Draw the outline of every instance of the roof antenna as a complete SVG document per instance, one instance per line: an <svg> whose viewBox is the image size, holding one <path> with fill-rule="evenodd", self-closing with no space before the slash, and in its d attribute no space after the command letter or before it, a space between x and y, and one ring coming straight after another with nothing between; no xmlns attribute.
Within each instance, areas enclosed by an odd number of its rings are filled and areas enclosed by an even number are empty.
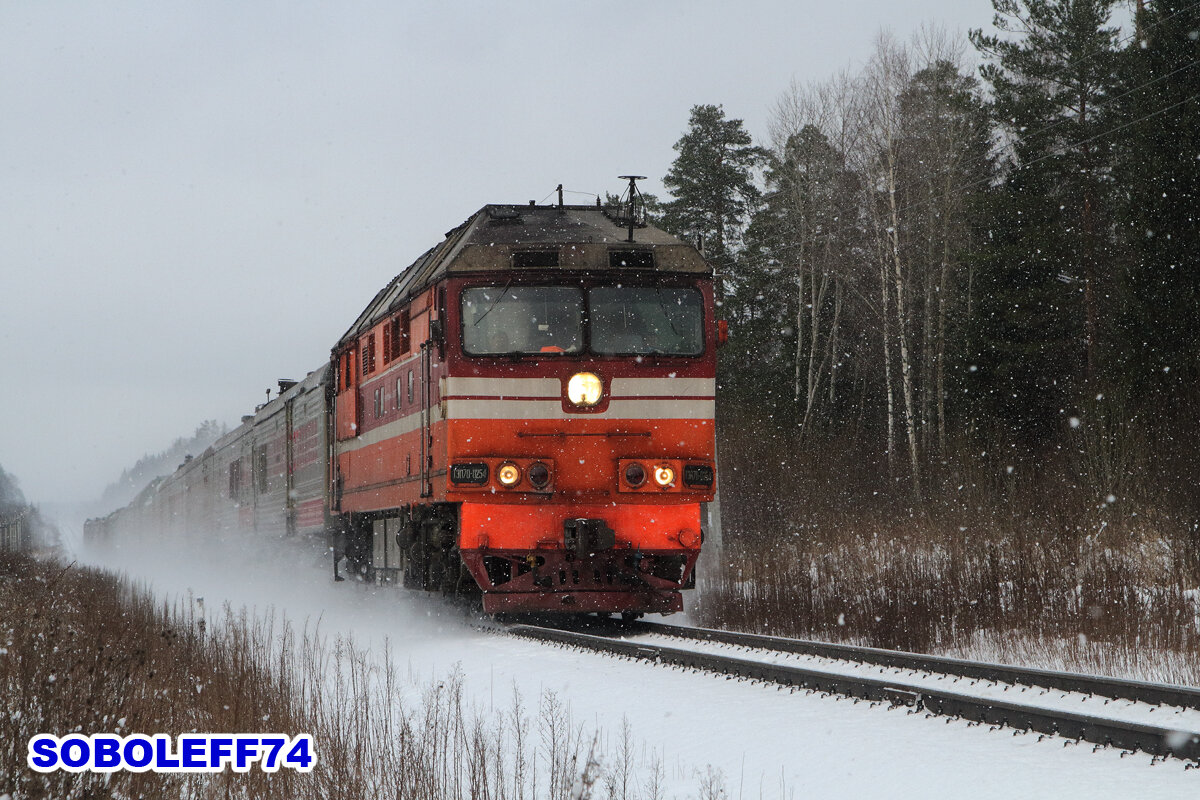
<svg viewBox="0 0 1200 800"><path fill-rule="evenodd" d="M628 229L628 242L634 242L635 215L634 210L635 197L640 193L636 186L636 180L642 180L647 176L623 175L618 178L629 181L629 206Z"/></svg>
<svg viewBox="0 0 1200 800"><path fill-rule="evenodd" d="M564 204L563 193L563 186L560 182L557 187L558 202L558 206L561 212L563 209Z"/></svg>

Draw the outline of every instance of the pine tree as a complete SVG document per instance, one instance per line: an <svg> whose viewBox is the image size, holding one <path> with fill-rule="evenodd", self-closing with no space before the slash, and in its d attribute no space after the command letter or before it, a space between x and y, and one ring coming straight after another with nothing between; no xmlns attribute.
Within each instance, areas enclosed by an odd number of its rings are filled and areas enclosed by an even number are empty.
<svg viewBox="0 0 1200 800"><path fill-rule="evenodd" d="M701 242L706 256L717 268L718 296L722 299L735 277L731 274L741 235L760 193L754 181L754 170L763 159L763 151L755 146L741 119L727 119L720 105L699 105L692 108L687 131L674 147L678 154L663 182L675 199L663 205L663 227L677 235Z"/></svg>
<svg viewBox="0 0 1200 800"><path fill-rule="evenodd" d="M15 477L7 473L0 466L0 512L12 508L23 507L26 503L24 496Z"/></svg>
<svg viewBox="0 0 1200 800"><path fill-rule="evenodd" d="M1111 93L1114 78L1116 29L1107 25L1115 0L993 0L996 27L1015 38L971 32L972 42L992 60L980 70L993 91L993 117L1009 149L1006 180L993 199L989 249L981 271L980 300L982 389L997 402L994 407L1025 426L1051 423L1063 408L1077 404L1085 388L1098 378L1102 326L1114 316L1103 300L1112 293L1112 240L1106 236L1107 178L1112 159L1100 106Z"/></svg>
<svg viewBox="0 0 1200 800"><path fill-rule="evenodd" d="M1144 401L1162 411L1185 397L1195 398L1200 375L1200 341L1196 321L1200 300L1200 101L1200 7L1182 0L1167 0L1153 4L1141 19L1142 38L1133 42L1121 56L1119 94L1115 102L1114 124L1126 124L1118 141L1116 183L1127 188L1118 219L1131 258L1127 276L1130 303L1124 321L1123 373L1133 387L1143 387Z"/></svg>

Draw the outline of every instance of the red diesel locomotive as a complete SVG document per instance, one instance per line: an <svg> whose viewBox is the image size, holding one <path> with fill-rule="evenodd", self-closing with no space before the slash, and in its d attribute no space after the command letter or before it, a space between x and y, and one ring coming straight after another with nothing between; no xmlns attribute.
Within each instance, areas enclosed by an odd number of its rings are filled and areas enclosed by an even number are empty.
<svg viewBox="0 0 1200 800"><path fill-rule="evenodd" d="M561 205L485 206L383 288L333 348L330 364L297 384L281 383L281 394L200 456L145 491L130 507L89 525L93 534L118 528L126 518L161 526L215 527L329 536L337 564L372 578L399 577L407 587L444 592L481 592L485 612L556 611L636 614L682 610L680 590L691 584L703 534L701 508L715 493L714 398L717 337L711 269L694 247L652 226L630 222L599 207Z"/></svg>

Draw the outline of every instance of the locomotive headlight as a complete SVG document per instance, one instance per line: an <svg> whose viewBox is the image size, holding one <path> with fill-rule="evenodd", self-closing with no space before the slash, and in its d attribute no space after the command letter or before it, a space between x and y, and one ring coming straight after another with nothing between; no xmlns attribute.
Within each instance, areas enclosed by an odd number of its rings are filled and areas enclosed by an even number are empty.
<svg viewBox="0 0 1200 800"><path fill-rule="evenodd" d="M499 466L496 473L497 478L501 484L507 487L511 487L518 483L521 477L521 469L515 464L509 462Z"/></svg>
<svg viewBox="0 0 1200 800"><path fill-rule="evenodd" d="M581 407L591 407L597 405L602 397L603 389L603 384L599 376L585 371L571 376L568 382L567 389L568 398L572 404Z"/></svg>
<svg viewBox="0 0 1200 800"><path fill-rule="evenodd" d="M654 469L653 475L655 482L661 487L666 487L672 484L675 479L675 472L670 466L659 466Z"/></svg>

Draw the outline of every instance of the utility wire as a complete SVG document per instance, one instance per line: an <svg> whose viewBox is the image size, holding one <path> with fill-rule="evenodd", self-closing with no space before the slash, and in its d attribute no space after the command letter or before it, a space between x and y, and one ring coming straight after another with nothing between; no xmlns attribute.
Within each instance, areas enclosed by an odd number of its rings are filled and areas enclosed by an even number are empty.
<svg viewBox="0 0 1200 800"><path fill-rule="evenodd" d="M1093 107L1101 107L1120 99L1191 67L1200 62L1194 60L1185 66L1166 75L1155 78L1116 96L1099 98ZM1177 16L1200 6L1200 1L1191 4L1157 21L1148 29L1141 32L1141 39L1146 40L1148 31L1156 29ZM1067 122L1071 121L1071 117L1064 116L1045 126L1030 133L1022 133L1020 139L1030 140ZM1068 71L1093 59L1104 53L1117 53L1118 49L1110 50L1097 49L1082 57L1063 66L1063 71ZM1114 47L1120 48L1139 36L1136 30L1134 33L1114 41ZM968 169L986 162L986 155L983 159L977 158L963 166ZM941 172L949 171L950 166Z"/></svg>
<svg viewBox="0 0 1200 800"><path fill-rule="evenodd" d="M1049 159L1062 157L1068 151L1076 149L1110 135L1114 134L1183 105L1193 100L1200 99L1200 91L1169 106L1164 107L1133 120L1078 141L1066 145L1059 151L1047 154L1015 166L1014 171L1022 170ZM928 205L937 200L958 195L969 189L991 181L990 176L961 185L950 191L921 203L911 204L897 211L910 211Z"/></svg>
<svg viewBox="0 0 1200 800"><path fill-rule="evenodd" d="M1178 16L1200 6L1200 1L1191 3L1191 4L1157 21L1148 29L1141 31L1140 39L1148 39L1147 32L1155 29ZM1081 65L1107 51L1103 50L1093 50L1092 52L1069 63L1064 66L1065 71ZM1139 32L1135 30L1132 34L1114 40L1114 44L1118 47L1127 44L1139 36Z"/></svg>
<svg viewBox="0 0 1200 800"><path fill-rule="evenodd" d="M1127 90L1118 95L1099 98L1093 106L1094 111L1196 66L1200 60L1194 60L1171 72L1159 76ZM952 171L971 170L986 163L990 157L1000 156L998 152L994 153L990 151L982 157L975 157L959 164L951 164L934 173L931 177L936 178ZM1021 132L1018 138L1028 141L1040 136L1066 123L1073 121L1071 117L1064 116L1032 132ZM1141 32L1141 38L1146 40L1148 31L1154 30L1177 16L1200 6L1199 0L1159 20L1151 27ZM1068 71L1106 52L1116 53L1118 51L1094 50L1087 55L1066 64L1062 70ZM1114 44L1119 47L1139 37L1136 31L1128 36L1115 40ZM951 196L956 193L952 191L925 202L927 204L942 197ZM969 188L979 183L975 182L965 185ZM1090 139L1076 144L1088 143ZM907 206L900 211L910 210Z"/></svg>
<svg viewBox="0 0 1200 800"><path fill-rule="evenodd" d="M1118 95L1110 96L1098 99L1093 106L1093 110L1099 109L1153 85L1194 67L1200 63L1200 59L1196 59L1169 73L1159 76L1127 90ZM1053 122L1031 132L1020 132L1018 138L1025 141L1030 141L1066 123L1076 121L1070 116L1061 116ZM976 157L960 165L950 165L935 173L934 178L953 170L968 170L983 164L993 155L999 156L999 152L989 151L988 155L981 157Z"/></svg>
<svg viewBox="0 0 1200 800"><path fill-rule="evenodd" d="M574 190L562 189L563 194L570 194L584 196L593 198L602 196L599 193L593 192L586 192ZM541 205L558 191L557 188L552 191L537 204Z"/></svg>

